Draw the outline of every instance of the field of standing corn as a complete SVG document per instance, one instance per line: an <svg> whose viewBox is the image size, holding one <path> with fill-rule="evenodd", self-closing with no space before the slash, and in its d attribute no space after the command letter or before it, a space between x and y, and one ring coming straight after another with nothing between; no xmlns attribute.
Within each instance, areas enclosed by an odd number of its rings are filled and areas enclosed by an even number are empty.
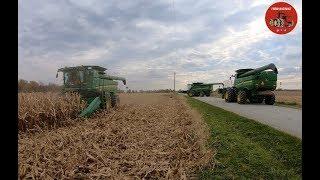
<svg viewBox="0 0 320 180"><path fill-rule="evenodd" d="M18 93L18 128L20 132L33 131L38 131L44 129L50 129L54 127L58 127L67 124L71 122L70 120L76 118L82 109L86 106L85 102L80 100L80 95L73 93L62 94L56 93L46 93L39 92L35 93Z"/></svg>

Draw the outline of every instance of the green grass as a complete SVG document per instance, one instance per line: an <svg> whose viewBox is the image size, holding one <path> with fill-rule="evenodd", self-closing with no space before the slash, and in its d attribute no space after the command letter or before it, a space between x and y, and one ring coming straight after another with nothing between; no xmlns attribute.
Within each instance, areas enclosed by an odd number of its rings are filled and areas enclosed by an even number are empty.
<svg viewBox="0 0 320 180"><path fill-rule="evenodd" d="M187 100L190 105L201 113L203 118L210 128L211 136L208 145L216 150L217 154L213 157L216 162L214 169L207 169L199 172L200 179L302 179L302 144L301 140L267 126L224 110L220 108L207 104L192 98L187 97Z"/></svg>

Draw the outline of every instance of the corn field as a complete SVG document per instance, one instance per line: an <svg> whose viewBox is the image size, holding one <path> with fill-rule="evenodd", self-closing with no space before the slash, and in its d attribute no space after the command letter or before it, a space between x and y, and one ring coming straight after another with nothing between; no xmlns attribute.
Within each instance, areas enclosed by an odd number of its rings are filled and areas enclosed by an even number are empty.
<svg viewBox="0 0 320 180"><path fill-rule="evenodd" d="M38 92L36 93L18 93L18 127L19 131L23 132L28 131L35 131L43 129L49 129L54 127L58 127L64 125L68 123L77 116L86 105L85 102L80 99L80 95L75 93L70 93L62 94L50 92L46 93Z"/></svg>

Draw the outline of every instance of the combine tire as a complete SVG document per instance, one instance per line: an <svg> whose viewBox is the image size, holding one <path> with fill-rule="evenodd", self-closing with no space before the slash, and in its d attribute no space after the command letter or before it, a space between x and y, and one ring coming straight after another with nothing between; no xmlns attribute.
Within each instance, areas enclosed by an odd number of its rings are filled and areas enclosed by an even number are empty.
<svg viewBox="0 0 320 180"><path fill-rule="evenodd" d="M235 96L235 91L234 90L230 88L229 90L228 88L225 94L225 101L228 102L234 102Z"/></svg>
<svg viewBox="0 0 320 180"><path fill-rule="evenodd" d="M109 96L104 96L104 97L101 104L101 108L106 110L109 111L110 110L112 106L111 107L111 102L110 98L107 97Z"/></svg>
<svg viewBox="0 0 320 180"><path fill-rule="evenodd" d="M190 97L192 97L194 95L190 92L189 92L186 94Z"/></svg>
<svg viewBox="0 0 320 180"><path fill-rule="evenodd" d="M247 100L247 93L244 91L239 91L239 92L237 96L237 103L240 104L245 104Z"/></svg>
<svg viewBox="0 0 320 180"><path fill-rule="evenodd" d="M273 93L272 95L266 96L265 99L265 104L269 105L273 105L275 102L275 96Z"/></svg>
<svg viewBox="0 0 320 180"><path fill-rule="evenodd" d="M117 107L117 103L119 98L118 97L117 95L113 94L111 94L111 106L113 107Z"/></svg>
<svg viewBox="0 0 320 180"><path fill-rule="evenodd" d="M261 97L256 97L254 98L250 98L249 101L250 99L250 103L262 103L264 99Z"/></svg>

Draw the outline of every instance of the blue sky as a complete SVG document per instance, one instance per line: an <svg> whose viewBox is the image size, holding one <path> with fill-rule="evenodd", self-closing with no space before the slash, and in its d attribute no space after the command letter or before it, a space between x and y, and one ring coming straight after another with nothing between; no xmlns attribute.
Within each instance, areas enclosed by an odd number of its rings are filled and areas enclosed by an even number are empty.
<svg viewBox="0 0 320 180"><path fill-rule="evenodd" d="M242 0L227 0L221 1L203 0L199 1L183 0L160 0L153 1L149 0L123 1L109 0L30 0L26 1L18 0L18 78L46 82L62 83L55 78L56 71L59 67L82 65L98 65L108 68L107 73L127 78L129 89L173 89L173 72L176 72L176 89L185 89L187 83L198 81L207 82L226 82L236 69L258 67L271 63L275 63L279 70L278 82L282 82L282 88L300 89L302 85L302 40L301 1L293 0L287 1L296 8L298 15L298 24L291 33L284 35L278 35L271 32L265 24L264 17L267 8L275 1L263 0L256 1Z"/></svg>

